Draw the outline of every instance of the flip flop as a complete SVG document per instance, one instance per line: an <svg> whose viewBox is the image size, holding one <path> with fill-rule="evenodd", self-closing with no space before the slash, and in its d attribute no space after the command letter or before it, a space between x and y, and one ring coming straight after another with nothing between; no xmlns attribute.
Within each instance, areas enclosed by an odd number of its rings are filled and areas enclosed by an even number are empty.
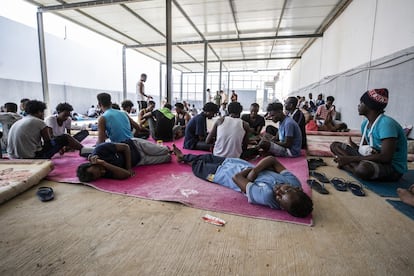
<svg viewBox="0 0 414 276"><path fill-rule="evenodd" d="M318 167L323 166L327 166L327 165L322 158L317 158L319 159L313 158L311 158L307 160L309 169L311 170L315 170Z"/></svg>
<svg viewBox="0 0 414 276"><path fill-rule="evenodd" d="M315 178L321 182L326 183L330 183L329 179L327 178L325 174L313 171L312 172L311 170L310 175Z"/></svg>
<svg viewBox="0 0 414 276"><path fill-rule="evenodd" d="M307 182L310 187L318 192L318 193L323 194L329 194L329 192L325 187L323 183L322 184L317 181L318 180L312 179L308 179Z"/></svg>
<svg viewBox="0 0 414 276"><path fill-rule="evenodd" d="M41 201L44 202L49 201L54 199L54 193L52 188L50 187L39 187L37 192L36 194Z"/></svg>
<svg viewBox="0 0 414 276"><path fill-rule="evenodd" d="M353 194L357 196L365 196L365 192L364 192L361 184L354 182L347 182L346 184Z"/></svg>
<svg viewBox="0 0 414 276"><path fill-rule="evenodd" d="M335 177L330 181L332 183L336 190L341 191L347 191L347 183L342 179Z"/></svg>

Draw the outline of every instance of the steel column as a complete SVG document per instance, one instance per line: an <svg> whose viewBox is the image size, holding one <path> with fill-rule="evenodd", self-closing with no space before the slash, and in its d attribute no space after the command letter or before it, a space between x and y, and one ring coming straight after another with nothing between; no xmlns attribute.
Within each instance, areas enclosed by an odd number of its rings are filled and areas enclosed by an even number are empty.
<svg viewBox="0 0 414 276"><path fill-rule="evenodd" d="M204 67L203 84L203 105L211 99L207 99L207 101L206 102L206 97L207 91L206 93L207 85L207 64L207 56L208 44L206 41L204 44Z"/></svg>
<svg viewBox="0 0 414 276"><path fill-rule="evenodd" d="M37 24L38 34L39 52L40 58L41 74L42 86L43 96L43 100L47 105L48 106L47 110L50 111L50 102L48 85L47 66L46 60L45 39L43 23L43 16L42 12L37 11Z"/></svg>
<svg viewBox="0 0 414 276"><path fill-rule="evenodd" d="M166 0L166 54L166 65L167 69L166 82L166 88L167 102L171 104L172 92L172 26L171 28L172 22L172 5L171 0Z"/></svg>
<svg viewBox="0 0 414 276"><path fill-rule="evenodd" d="M123 46L122 51L122 67L123 85L123 100L126 100L127 98L127 87L126 70L126 48L127 47Z"/></svg>

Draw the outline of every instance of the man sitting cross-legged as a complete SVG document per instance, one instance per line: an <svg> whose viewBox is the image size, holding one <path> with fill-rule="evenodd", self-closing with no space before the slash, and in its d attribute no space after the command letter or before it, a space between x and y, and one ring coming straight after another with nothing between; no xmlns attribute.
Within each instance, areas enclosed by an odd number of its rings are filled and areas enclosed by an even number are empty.
<svg viewBox="0 0 414 276"><path fill-rule="evenodd" d="M392 118L384 114L384 110L388 102L388 90L384 88L382 89L374 89L367 91L361 96L358 108L359 115L365 116L366 118L361 125L362 138L359 146L352 141L351 137L349 137L349 144L338 142L333 142L330 147L335 156L335 160L338 164L338 168L343 169L353 174L362 179L381 181L397 181L407 170L407 142L405 134L400 124Z"/></svg>
<svg viewBox="0 0 414 276"><path fill-rule="evenodd" d="M270 141L264 136L258 145L258 147L262 149L265 154L271 154L275 156L286 157L296 157L300 156L301 152L302 140L302 136L300 128L296 122L292 118L285 115L283 111L283 105L280 103L272 103L268 105L267 110L268 113L274 123L279 123L279 129L271 125L267 126L266 131L266 135L274 135Z"/></svg>
<svg viewBox="0 0 414 276"><path fill-rule="evenodd" d="M198 150L208 151L212 148L212 144L205 143L205 140L208 134L207 129L207 119L212 119L218 111L218 106L211 102L209 102L204 105L202 112L191 119L188 124L185 130L185 134L184 147L185 149Z"/></svg>
<svg viewBox="0 0 414 276"><path fill-rule="evenodd" d="M131 168L135 166L157 164L170 162L171 160L170 150L168 147L155 144L143 139L137 138L132 138L120 143L116 143L108 142L99 144L88 158L89 162L80 165L77 170L77 175L80 181L84 182L88 182L102 178L125 179L135 175Z"/></svg>
<svg viewBox="0 0 414 276"><path fill-rule="evenodd" d="M317 124L322 130L335 132L338 131L344 131L348 129L346 124L340 121L335 119L336 117L336 112L335 105L333 105L333 103L335 99L333 96L328 96L327 99L326 103L319 106L318 107L315 114L314 118Z"/></svg>
<svg viewBox="0 0 414 276"><path fill-rule="evenodd" d="M70 114L73 110L73 107L69 103L63 102L65 103L59 103L56 107L56 114L47 117L44 121L51 129L54 137L57 137L66 133L70 135L71 131L71 125L72 119L70 118ZM77 133L73 135L73 138L80 142L84 140L90 133L86 130L82 130Z"/></svg>
<svg viewBox="0 0 414 276"><path fill-rule="evenodd" d="M248 114L243 114L241 117L242 120L247 122L249 125L250 130L249 137L249 138L253 138L261 133L262 129L265 125L265 121L264 117L258 114L260 106L256 103L252 103L250 107L250 113Z"/></svg>
<svg viewBox="0 0 414 276"><path fill-rule="evenodd" d="M243 109L239 102L231 102L228 108L229 116L221 117L217 120L213 127L211 131L208 135L206 139L206 143L210 144L214 144L213 154L217 156L239 158L242 154L242 152L246 150L249 141L248 139L249 127L248 123L240 119L240 115Z"/></svg>
<svg viewBox="0 0 414 276"><path fill-rule="evenodd" d="M312 212L313 208L312 200L302 191L300 181L280 163L275 158L270 156L263 159L255 166L244 160L236 158L230 158L218 157L211 154L200 155L184 154L173 144L173 151L176 156L178 161L191 164L194 175L200 178L246 194L249 203L267 206L274 209L281 209L296 217L306 217Z"/></svg>

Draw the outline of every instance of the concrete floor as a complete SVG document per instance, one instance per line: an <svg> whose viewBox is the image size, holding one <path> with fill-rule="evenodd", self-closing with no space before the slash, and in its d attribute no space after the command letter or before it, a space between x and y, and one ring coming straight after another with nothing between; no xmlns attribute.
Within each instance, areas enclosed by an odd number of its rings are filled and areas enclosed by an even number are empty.
<svg viewBox="0 0 414 276"><path fill-rule="evenodd" d="M125 196L105 193L86 186L43 181L36 186L0 206L0 275L7 275L413 275L414 267L414 221L398 212L382 198L367 190L367 197L357 197L349 192L339 192L328 185L329 195L313 193L314 207L313 217L315 225L311 227L210 212L228 222L223 228L203 222L201 218L207 211L190 208L179 204L146 200ZM41 203L34 194L40 185L52 186L57 197L49 203ZM347 174L335 168L332 159L324 158L332 166L318 168L330 177L350 178Z"/></svg>

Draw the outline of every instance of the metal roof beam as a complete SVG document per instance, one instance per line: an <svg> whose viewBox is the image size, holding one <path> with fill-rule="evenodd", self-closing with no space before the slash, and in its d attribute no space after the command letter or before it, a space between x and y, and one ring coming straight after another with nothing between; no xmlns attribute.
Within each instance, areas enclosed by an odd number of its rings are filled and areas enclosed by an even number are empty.
<svg viewBox="0 0 414 276"><path fill-rule="evenodd" d="M204 35L203 34L197 27L188 15L181 6L180 6L176 0L173 0L173 2L178 10L179 10L184 17L189 23L197 33L202 39L204 41L206 40ZM220 58L213 48L212 49L211 45L208 45L208 46L213 53L218 59Z"/></svg>
<svg viewBox="0 0 414 276"><path fill-rule="evenodd" d="M223 39L217 39L202 41L186 41L174 42L171 44L176 45L181 45L200 44L204 44L205 42L210 43L226 43L231 42L248 41L269 40L273 40L292 39L315 38L321 37L324 35L322 34L304 34L302 35L293 35L275 36L255 37L245 38ZM125 46L128 48L132 48L153 47L158 47L165 46L165 43L151 43L151 44L129 45Z"/></svg>
<svg viewBox="0 0 414 276"><path fill-rule="evenodd" d="M102 6L109 5L118 4L136 2L140 2L144 0L96 0L94 1L89 1L73 3L65 3L60 5L56 5L39 7L39 11L43 12L58 11L68 10L72 10L80 8L85 8Z"/></svg>
<svg viewBox="0 0 414 276"><path fill-rule="evenodd" d="M124 4L119 5L135 17L145 24L147 26L164 38L166 39L166 35L159 30L154 26L151 24L141 16L134 11L126 5ZM183 51L186 55L190 57L191 59L196 60L193 56L183 49L182 48L178 46L179 49Z"/></svg>
<svg viewBox="0 0 414 276"><path fill-rule="evenodd" d="M324 33L328 28L342 13L346 8L352 1L353 0L340 0L342 1L338 4L336 6L325 19L321 24L316 31L318 33ZM309 40L297 54L301 55L314 43L316 39L314 38L310 40ZM289 66L289 68L292 68L296 62L297 61L292 61L292 62Z"/></svg>
<svg viewBox="0 0 414 276"><path fill-rule="evenodd" d="M286 60L297 59L301 59L301 56L295 56L291 57L283 57L265 58L254 58L236 59L218 60L209 60L206 62L210 63L221 62L219 61L226 62L235 62L250 61L254 61L273 60ZM181 62L174 62L174 64L187 64L204 63L201 61L185 61Z"/></svg>
<svg viewBox="0 0 414 276"><path fill-rule="evenodd" d="M237 38L240 39L240 33L237 22L236 17L235 7L234 0L229 0L230 10L231 8L232 17L234 22L237 35ZM240 47L242 54L243 58L245 58L245 54L244 49L242 43L243 42L239 40Z"/></svg>
<svg viewBox="0 0 414 276"><path fill-rule="evenodd" d="M282 9L280 13L278 23L276 27L275 37L276 36L277 36L279 32L280 27L283 17L284 14L286 9L287 1L285 0L283 3ZM269 53L269 57L271 57L276 43L276 40L273 40L272 46L271 49ZM268 63L265 65L268 66Z"/></svg>
<svg viewBox="0 0 414 276"><path fill-rule="evenodd" d="M249 70L227 70L227 72L232 72L230 73L239 72L254 72L252 73L261 72L284 71L290 71L290 69L281 68L279 69L267 69ZM201 74L204 72L194 71L192 72L182 72L183 76L185 74ZM210 73L219 73L219 71L213 70L211 71L208 72Z"/></svg>

